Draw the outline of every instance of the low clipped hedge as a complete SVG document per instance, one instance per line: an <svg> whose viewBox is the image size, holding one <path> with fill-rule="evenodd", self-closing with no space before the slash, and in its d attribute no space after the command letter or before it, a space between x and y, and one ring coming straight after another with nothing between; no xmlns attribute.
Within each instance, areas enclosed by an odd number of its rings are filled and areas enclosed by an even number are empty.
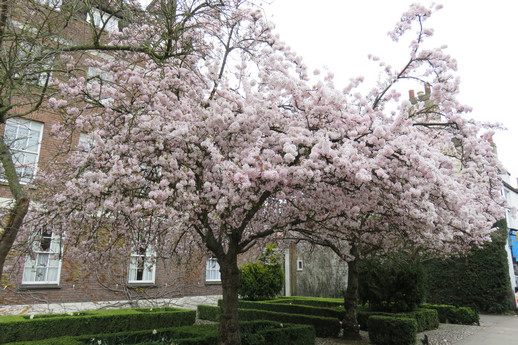
<svg viewBox="0 0 518 345"><path fill-rule="evenodd" d="M191 325L193 326L172 327L156 330L151 330L103 334L72 337L65 337L23 342L10 343L9 345L84 345L89 344L96 345L99 341L104 344L147 345L169 344L173 343L176 345L211 345L217 342L218 325ZM312 326L306 325L280 324L276 322L262 321L254 321L252 322L242 322L240 325L243 345L281 345L289 344L298 345L313 345L315 341L315 332Z"/></svg>
<svg viewBox="0 0 518 345"><path fill-rule="evenodd" d="M344 299L334 298L318 298L314 297L292 296L286 297L279 297L275 299L267 301L270 303L295 304L293 305L306 305L315 307L330 308L344 308Z"/></svg>
<svg viewBox="0 0 518 345"><path fill-rule="evenodd" d="M337 337L341 329L339 320L336 318L323 317L307 315L283 313L263 310L249 309L239 309L238 311L240 320L246 321L257 320L265 320L297 324L310 325L314 326L317 337ZM200 319L218 322L221 314L221 310L219 306L214 306L198 305L198 318Z"/></svg>
<svg viewBox="0 0 518 345"><path fill-rule="evenodd" d="M368 331L370 330L368 320L373 316L399 317L415 319L417 324L417 331L422 332L428 330L437 329L439 326L439 319L438 312L433 309L417 309L416 311L405 313L394 313L380 312L365 310L358 310L357 317L358 322L361 330Z"/></svg>
<svg viewBox="0 0 518 345"><path fill-rule="evenodd" d="M67 336L78 336L84 334L114 333L124 331L129 331L147 329L157 329L166 327L190 325L194 324L196 316L196 311L173 308L159 308L153 309L148 309L130 309L103 310L66 314L49 314L30 316L17 316L0 317L0 343L5 343L17 341L25 341L45 339L50 334L56 337Z"/></svg>
<svg viewBox="0 0 518 345"><path fill-rule="evenodd" d="M417 337L417 323L416 319L411 318L391 316L375 315L368 318L369 338L373 344L382 345L415 345Z"/></svg>
<svg viewBox="0 0 518 345"><path fill-rule="evenodd" d="M480 325L479 314L474 310L468 307L456 307L452 305L436 305L428 304L421 306L424 308L437 310L438 316L441 323L446 323L459 324L470 325L475 324Z"/></svg>
<svg viewBox="0 0 518 345"><path fill-rule="evenodd" d="M343 306L341 309L337 308L320 307L308 305L304 305L280 303L271 303L268 301L251 301L239 300L239 308L244 309L252 309L286 313L295 314L311 315L316 316L329 317L336 318L342 320L345 313Z"/></svg>

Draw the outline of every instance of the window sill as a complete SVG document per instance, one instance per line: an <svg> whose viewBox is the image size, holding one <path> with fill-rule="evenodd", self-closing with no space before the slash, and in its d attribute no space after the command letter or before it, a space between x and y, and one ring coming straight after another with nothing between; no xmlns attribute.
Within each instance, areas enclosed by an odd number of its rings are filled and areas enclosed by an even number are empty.
<svg viewBox="0 0 518 345"><path fill-rule="evenodd" d="M128 282L126 285L127 287L132 288L149 287L157 287L156 283L152 282Z"/></svg>
<svg viewBox="0 0 518 345"><path fill-rule="evenodd" d="M221 281L205 281L205 285L221 285Z"/></svg>
<svg viewBox="0 0 518 345"><path fill-rule="evenodd" d="M48 290L46 289L52 290L57 289L61 289L61 288L58 283L52 284L33 284L27 283L29 284L20 284L18 287L19 290Z"/></svg>

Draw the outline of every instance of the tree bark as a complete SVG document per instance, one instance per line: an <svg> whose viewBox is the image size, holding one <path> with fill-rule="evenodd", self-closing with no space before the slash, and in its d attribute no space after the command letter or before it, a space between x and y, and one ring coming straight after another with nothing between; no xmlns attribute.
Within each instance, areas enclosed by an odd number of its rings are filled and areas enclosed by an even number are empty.
<svg viewBox="0 0 518 345"><path fill-rule="evenodd" d="M359 262L357 246L353 245L351 249L351 253L354 257L354 259L348 262L348 281L347 288L344 294L344 302L345 314L342 321L343 337L347 339L362 339L359 333L360 329L357 319L358 295L359 282L358 273L358 260Z"/></svg>
<svg viewBox="0 0 518 345"><path fill-rule="evenodd" d="M21 226L24 218L27 213L29 206L29 198L23 198L18 200L10 211L8 217L6 224L3 228L3 232L0 233L0 277L2 277L4 264L18 233Z"/></svg>
<svg viewBox="0 0 518 345"><path fill-rule="evenodd" d="M218 345L241 345L241 339L239 327L238 308L238 290L240 279L240 272L237 263L237 253L232 253L228 252L225 259L220 261L220 266L223 295L223 302L221 308L222 313L219 328L218 341Z"/></svg>

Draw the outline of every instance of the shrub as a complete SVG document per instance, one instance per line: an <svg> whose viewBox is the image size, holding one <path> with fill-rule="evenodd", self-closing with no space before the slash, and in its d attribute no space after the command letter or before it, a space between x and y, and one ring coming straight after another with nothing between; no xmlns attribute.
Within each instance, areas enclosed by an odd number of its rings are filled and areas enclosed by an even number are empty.
<svg viewBox="0 0 518 345"><path fill-rule="evenodd" d="M419 309L408 313L404 313L404 316L416 319L417 325L417 332L424 332L422 331L437 329L440 323L437 310L432 309Z"/></svg>
<svg viewBox="0 0 518 345"><path fill-rule="evenodd" d="M427 302L434 304L441 304L470 307L475 310L488 313L502 313L512 309L514 295L510 283L505 245L507 238L506 224L498 224L503 228L492 235L492 242L487 243L481 248L473 248L465 257L453 258L442 260L437 259L426 263L425 267L427 275Z"/></svg>
<svg viewBox="0 0 518 345"><path fill-rule="evenodd" d="M369 325L368 321L371 316L379 316L396 317L411 318L416 320L417 328L417 332L422 332L428 330L437 329L439 326L439 319L437 311L432 309L418 309L412 312L402 313L393 313L381 312L359 309L357 315L357 320L360 326L361 330L365 331L369 331Z"/></svg>
<svg viewBox="0 0 518 345"><path fill-rule="evenodd" d="M289 297L279 297L273 300L270 300L269 303L281 303L285 304L306 305L317 307L332 308L339 308L344 309L344 298L325 298L315 297L291 296Z"/></svg>
<svg viewBox="0 0 518 345"><path fill-rule="evenodd" d="M197 307L197 311L198 319L203 320L217 322L219 322L221 313L221 308L218 306L202 305L198 305Z"/></svg>
<svg viewBox="0 0 518 345"><path fill-rule="evenodd" d="M400 317L393 317L377 315L374 315L368 318L369 338L372 343L382 345L415 345L417 336L417 323L415 319Z"/></svg>
<svg viewBox="0 0 518 345"><path fill-rule="evenodd" d="M377 311L398 312L406 312L414 310L418 305L422 303L425 295L424 274L423 267L419 264L410 262L403 257L401 258L392 257L382 262L378 259L362 260L359 266L359 294L360 300L364 303L368 303L370 308Z"/></svg>
<svg viewBox="0 0 518 345"><path fill-rule="evenodd" d="M271 246L267 246L266 250L259 259L259 262L252 262L244 265L240 268L241 272L241 279L239 289L239 295L248 300L262 300L272 298L279 294L283 285L284 275L280 261L275 247Z"/></svg>
<svg viewBox="0 0 518 345"><path fill-rule="evenodd" d="M136 311L133 309L119 309L117 310L103 310L88 312L88 315L73 316L66 314L58 315L60 316L37 317L27 319L22 316L8 318L4 319L0 318L0 343L35 340L48 338L49 334L57 337L62 336L74 336L84 334L112 333L129 330L154 329L175 326L190 325L194 323L196 315L196 311L178 309L174 309L170 311L160 311L144 313Z"/></svg>
<svg viewBox="0 0 518 345"><path fill-rule="evenodd" d="M439 319L441 323L445 323L464 324L468 325L477 324L479 325L479 314L474 310L468 307L456 307L452 305L436 305L426 304L421 307L428 309L435 309L438 313Z"/></svg>
<svg viewBox="0 0 518 345"><path fill-rule="evenodd" d="M11 345L83 345L87 344L96 345L99 341L103 344L156 345L161 344L192 345L213 345L217 340L218 325L196 325L194 326L170 327L164 329L126 332L69 337L54 338L50 339L26 342L12 343ZM305 325L281 324L277 322L258 321L240 323L240 328L243 340L242 345L282 345L286 344L301 345L310 345L314 344L315 338L315 333L313 327Z"/></svg>
<svg viewBox="0 0 518 345"><path fill-rule="evenodd" d="M343 307L340 309L334 309L322 307L317 307L306 305L289 304L281 303L271 303L264 301L245 301L241 300L239 303L239 308L246 309L255 309L286 313L295 314L300 314L317 316L330 317L336 318L342 320L345 312Z"/></svg>
<svg viewBox="0 0 518 345"><path fill-rule="evenodd" d="M302 324L314 326L317 337L337 337L341 329L340 323L337 318L321 317L307 315L283 313L262 310L248 309L239 309L239 319L244 321L263 320L275 321L285 323ZM203 320L217 321L221 312L220 307L214 306L198 306L198 317Z"/></svg>

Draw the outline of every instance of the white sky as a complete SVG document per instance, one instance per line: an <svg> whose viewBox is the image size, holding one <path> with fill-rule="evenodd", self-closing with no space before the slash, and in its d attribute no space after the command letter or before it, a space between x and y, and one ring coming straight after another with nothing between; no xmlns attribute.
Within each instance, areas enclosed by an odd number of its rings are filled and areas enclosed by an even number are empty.
<svg viewBox="0 0 518 345"><path fill-rule="evenodd" d="M514 178L518 173L518 109L518 66L517 57L518 27L515 22L518 11L518 0L475 1L471 0L444 0L437 2L445 6L425 24L435 29L434 46L448 45L448 51L458 62L458 72L461 79L461 92L459 99L465 104L473 107L472 117L478 120L502 123L508 130L496 132L494 140L497 145L500 159ZM413 0L265 0L272 3L263 5L267 17L273 21L281 38L301 56L310 70L326 66L335 76L335 83L338 88L344 87L350 78L364 76L368 85L374 85L378 74L377 65L367 60L368 53L378 56L395 67L402 66L408 59L407 44L394 44L387 34ZM427 6L430 1L421 1Z"/></svg>

